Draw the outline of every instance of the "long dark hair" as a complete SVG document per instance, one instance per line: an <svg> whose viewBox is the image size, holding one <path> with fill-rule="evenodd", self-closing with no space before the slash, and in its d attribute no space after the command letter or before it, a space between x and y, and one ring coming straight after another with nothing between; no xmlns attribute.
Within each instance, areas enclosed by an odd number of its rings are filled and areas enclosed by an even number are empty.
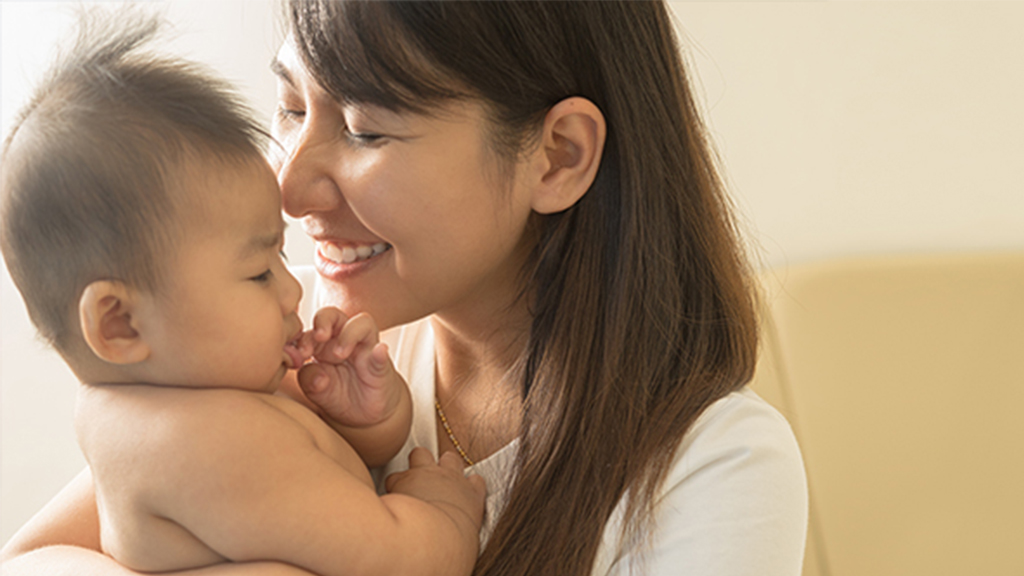
<svg viewBox="0 0 1024 576"><path fill-rule="evenodd" d="M580 576L590 574L605 526L621 498L627 496L623 537L641 536L652 520L656 494L673 462L681 438L705 408L750 380L756 356L757 328L748 269L704 129L692 99L665 3L640 1L553 2L387 2L291 0L289 15L297 45L312 73L326 90L344 101L368 102L397 110L424 111L451 98L476 98L489 107L495 148L509 159L535 134L549 107L569 96L586 96L602 110L608 125L607 143L595 182L582 200L565 212L536 218L538 240L525 275L532 320L522 379L524 410L520 450L509 500L475 568L478 575Z"/></svg>

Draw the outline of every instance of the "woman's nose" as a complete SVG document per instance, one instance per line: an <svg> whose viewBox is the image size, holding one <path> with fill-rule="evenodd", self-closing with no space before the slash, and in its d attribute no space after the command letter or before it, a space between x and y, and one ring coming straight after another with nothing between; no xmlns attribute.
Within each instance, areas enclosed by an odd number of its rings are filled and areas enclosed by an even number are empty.
<svg viewBox="0 0 1024 576"><path fill-rule="evenodd" d="M334 176L336 166L338 159L330 139L320 136L314 127L304 127L299 135L293 140L285 144L285 149L277 171L282 197L282 204L286 213L295 218L300 218L311 213L329 211L337 207L342 200Z"/></svg>

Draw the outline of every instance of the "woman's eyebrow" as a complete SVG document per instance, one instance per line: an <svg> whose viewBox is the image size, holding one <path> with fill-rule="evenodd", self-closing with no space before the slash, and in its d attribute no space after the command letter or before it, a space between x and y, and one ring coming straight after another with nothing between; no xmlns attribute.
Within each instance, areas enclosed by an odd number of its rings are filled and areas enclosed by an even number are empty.
<svg viewBox="0 0 1024 576"><path fill-rule="evenodd" d="M291 75L291 74L284 64L275 56L271 61L269 66L272 73L273 73L281 79L293 87L295 87L295 84Z"/></svg>

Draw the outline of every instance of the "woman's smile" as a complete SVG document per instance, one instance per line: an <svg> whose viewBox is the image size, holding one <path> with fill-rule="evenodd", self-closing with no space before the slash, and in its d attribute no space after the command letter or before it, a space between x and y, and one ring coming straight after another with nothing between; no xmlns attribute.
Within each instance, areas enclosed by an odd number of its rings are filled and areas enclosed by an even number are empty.
<svg viewBox="0 0 1024 576"><path fill-rule="evenodd" d="M355 262L361 262L383 253L391 248L389 244L382 242L375 243L371 245L367 244L360 244L340 246L336 244L324 242L318 244L317 248L324 258L336 264L351 264Z"/></svg>
<svg viewBox="0 0 1024 576"><path fill-rule="evenodd" d="M316 245L315 265L320 275L328 279L339 281L368 269L390 253L392 247L389 243L380 242L369 244L347 243L343 245L334 242L318 241Z"/></svg>
<svg viewBox="0 0 1024 576"><path fill-rule="evenodd" d="M292 42L284 44L276 61L279 109L302 112L275 118L273 132L288 152L277 167L285 212L303 222L303 228L316 244L315 265L330 299L349 313L370 312L383 328L406 323L434 313L463 316L466 321L491 323L478 308L507 307L517 296L516 279L523 266L524 230L530 214L529 188L495 178L502 171L490 144L489 126L484 107L476 102L449 102L428 114L386 112L372 105L340 101L323 90L306 70ZM386 134L379 145L365 145L337 135L354 131L365 132L372 119L373 132Z"/></svg>

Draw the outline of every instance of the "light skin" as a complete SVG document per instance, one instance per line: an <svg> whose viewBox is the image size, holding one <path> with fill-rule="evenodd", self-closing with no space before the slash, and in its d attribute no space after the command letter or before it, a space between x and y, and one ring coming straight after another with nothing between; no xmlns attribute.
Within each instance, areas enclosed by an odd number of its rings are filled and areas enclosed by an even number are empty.
<svg viewBox="0 0 1024 576"><path fill-rule="evenodd" d="M368 106L341 106L314 82L289 44L278 54L279 108L273 131L288 152L276 165L285 211L302 221L304 229L318 244L317 265L326 289L324 301L336 303L345 314L369 313L383 329L430 315L436 337L437 395L455 432L474 460L482 460L515 438L521 418L518 413L518 383L506 377L524 345L530 316L524 302L518 299L518 275L532 247L526 228L533 213L556 213L577 203L594 180L605 138L605 121L597 107L583 98L569 98L555 105L546 115L535 145L514 163L511 181L504 181L487 139L488 127L483 107L473 102L450 103L430 116L390 113ZM76 557L82 560L70 574L120 574L121 566L112 566L88 550L96 548L95 497L89 477L80 477L4 549L6 557L17 556L16 574L30 574L35 566L59 575L60 559ZM314 391L313 381L331 365L326 362L301 371L299 384L329 422L342 415L341 395L333 384ZM388 249L346 265L340 251L385 243ZM293 574L291 566L258 563L253 573ZM438 440L441 451L454 449L438 424ZM297 393L286 379L281 388ZM212 568L201 574L229 574ZM55 547L31 552L35 547L48 545Z"/></svg>
<svg viewBox="0 0 1024 576"><path fill-rule="evenodd" d="M397 114L372 106L339 104L312 79L290 43L279 52L274 68L279 78L274 134L290 153L277 167L285 211L299 220L318 246L316 260L328 301L337 302L346 312L367 311L386 328L431 315L437 346L437 395L454 430L474 461L482 460L511 441L518 432L519 382L506 377L522 350L530 319L525 301L519 298L519 275L533 246L526 232L530 215L559 212L575 204L588 189L597 172L606 131L602 113L585 98L570 98L554 106L545 119L537 145L513 166L513 180L500 181L501 167L490 145L484 107L474 102L449 103L431 116ZM337 248L353 244L383 242L391 247L385 253L349 265L330 261ZM438 441L442 450L455 448L439 426Z"/></svg>
<svg viewBox="0 0 1024 576"><path fill-rule="evenodd" d="M166 265L162 286L154 293L134 289L114 280L97 281L85 288L79 304L79 318L84 338L96 359L81 379L97 383L141 382L178 387L227 388L273 393L294 361L286 351L302 333L302 323L296 312L302 289L281 260L284 225L276 209L277 190L268 168L252 160L245 166L206 166L196 161L188 162L175 194L186 197L184 210L195 214L181 216L183 229L173 253L158 256Z"/></svg>
<svg viewBox="0 0 1024 576"><path fill-rule="evenodd" d="M345 424L366 429L381 454L393 455L404 442L412 413L407 387L392 366L370 315L349 318L333 307L318 311L312 329L304 333L296 311L302 291L281 260L283 229L278 188L272 172L263 162L223 166L191 161L183 179L188 215L174 254L167 255L164 285L154 292L140 291L117 281L101 280L86 287L79 305L81 329L91 355L69 360L83 381L76 406L76 430L98 498L102 549L126 567L152 572L197 568L227 561L244 562L273 558L319 574L467 574L475 558L484 492L480 478L466 479L455 462L438 465L418 451L413 457L419 473L396 479L393 494L378 498L367 468L353 447L309 410L289 399L273 395L290 368L298 368L309 355L332 360L332 369L321 376L352 392Z"/></svg>

